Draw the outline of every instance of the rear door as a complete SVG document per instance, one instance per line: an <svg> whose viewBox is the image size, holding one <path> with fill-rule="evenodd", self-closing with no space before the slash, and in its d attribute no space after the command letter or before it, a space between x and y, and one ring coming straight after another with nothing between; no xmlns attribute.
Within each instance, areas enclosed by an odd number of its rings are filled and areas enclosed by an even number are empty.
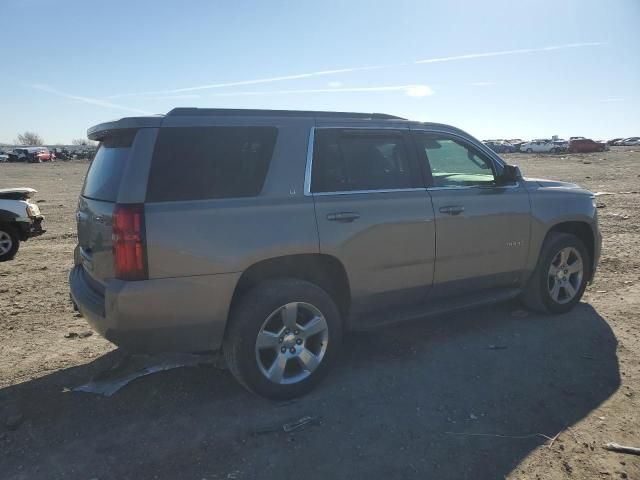
<svg viewBox="0 0 640 480"><path fill-rule="evenodd" d="M136 130L121 130L103 139L89 168L79 200L76 216L78 232L78 243L80 260L85 270L93 279L102 284L114 275L112 244L112 216L115 205L118 200L120 190L131 155L133 141L136 135Z"/></svg>
<svg viewBox="0 0 640 480"><path fill-rule="evenodd" d="M430 198L424 186L416 155L406 127L379 129L343 127L316 128L313 139L313 158L305 193L313 195L315 205L321 252L337 257L345 267L351 285L352 312L356 314L382 307L411 304L423 301L433 281L435 242L434 217Z"/></svg>
<svg viewBox="0 0 640 480"><path fill-rule="evenodd" d="M433 296L454 296L490 288L516 286L524 269L529 248L530 210L529 198L526 189L518 182L508 185L500 184L501 165L478 146L459 136L442 132L415 131L413 134L420 154L432 178L428 189L432 199L436 220L436 255Z"/></svg>

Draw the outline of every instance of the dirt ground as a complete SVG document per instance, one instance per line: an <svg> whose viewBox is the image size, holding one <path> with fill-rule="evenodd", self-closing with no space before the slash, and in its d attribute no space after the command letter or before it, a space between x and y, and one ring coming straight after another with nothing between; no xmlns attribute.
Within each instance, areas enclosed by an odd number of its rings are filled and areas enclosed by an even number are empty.
<svg viewBox="0 0 640 480"><path fill-rule="evenodd" d="M340 365L315 392L294 402L274 403L248 394L235 383L228 372L212 366L178 369L141 378L109 398L69 390L109 367L121 354L97 335L66 338L67 333L86 333L90 328L73 312L68 297L67 277L75 241L74 209L87 164L79 162L44 164L0 164L0 187L25 186L36 188L48 232L24 244L14 261L0 264L0 478L5 479L183 479L321 478L450 479L591 479L640 478L640 457L609 452L601 448L606 441L640 447L640 151L615 147L611 152L583 155L507 155L509 161L520 165L525 175L573 181L594 191L615 193L597 197L605 246L595 282L580 305L569 314L553 317L529 313L514 303L348 335ZM305 416L315 417L312 423L292 433L282 432L282 425Z"/></svg>

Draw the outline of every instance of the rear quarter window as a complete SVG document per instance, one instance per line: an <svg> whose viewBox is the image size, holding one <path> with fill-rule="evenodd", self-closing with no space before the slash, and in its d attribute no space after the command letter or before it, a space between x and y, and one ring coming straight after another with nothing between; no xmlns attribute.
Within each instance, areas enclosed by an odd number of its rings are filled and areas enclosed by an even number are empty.
<svg viewBox="0 0 640 480"><path fill-rule="evenodd" d="M102 140L91 164L85 180L82 195L88 198L103 201L116 202L122 177L129 155L131 145L135 136L136 131L124 131L114 135L110 136Z"/></svg>
<svg viewBox="0 0 640 480"><path fill-rule="evenodd" d="M154 150L147 191L147 201L154 202L246 197L258 196L262 189L272 156L277 136L277 129L273 127L169 127L160 130Z"/></svg>

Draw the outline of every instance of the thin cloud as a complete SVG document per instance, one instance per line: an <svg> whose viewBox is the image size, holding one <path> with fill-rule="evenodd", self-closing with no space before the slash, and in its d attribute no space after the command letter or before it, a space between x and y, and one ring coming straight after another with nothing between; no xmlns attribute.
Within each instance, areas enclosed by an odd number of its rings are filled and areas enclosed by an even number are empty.
<svg viewBox="0 0 640 480"><path fill-rule="evenodd" d="M417 64L425 64L473 59L512 55L516 55L551 51L576 48L605 45L601 42L584 42L582 43L575 43L527 49L519 49L499 51L469 54L453 56L433 58L418 60L413 63Z"/></svg>
<svg viewBox="0 0 640 480"><path fill-rule="evenodd" d="M116 98L152 95L165 95L176 94L220 88L252 85L277 82L282 81L303 79L336 74L390 68L398 65L378 65L374 66L357 67L329 70L318 71L314 72L274 77L240 81L195 86L175 89L134 93L130 93L113 95L106 97L111 99Z"/></svg>
<svg viewBox="0 0 640 480"><path fill-rule="evenodd" d="M427 85L399 85L395 86L383 86L361 87L336 88L300 89L286 90L264 91L244 91L213 93L206 96L209 97L224 97L247 96L276 95L305 94L326 93L334 93L338 92L347 93L387 92L398 91L403 91L406 95L414 97L423 97L433 95L434 91Z"/></svg>
<svg viewBox="0 0 640 480"><path fill-rule="evenodd" d="M338 81L331 81L327 83L328 88L329 87L334 88L342 87L342 82Z"/></svg>
<svg viewBox="0 0 640 480"><path fill-rule="evenodd" d="M312 78L337 74L396 68L412 65L438 63L472 59L553 51L566 49L590 47L604 45L604 42L583 42L549 46L537 48L520 49L477 53L453 56L422 59L407 63L354 67L280 76L248 80L200 85L196 86L172 89L119 94L108 96L107 99L142 96L161 96L179 94L221 88L243 86Z"/></svg>
<svg viewBox="0 0 640 480"><path fill-rule="evenodd" d="M38 90L53 94L57 96L74 100L85 103L129 112L146 115L151 115L151 113L144 110L129 107L93 98L76 95L63 92L44 84L35 84L30 86Z"/></svg>

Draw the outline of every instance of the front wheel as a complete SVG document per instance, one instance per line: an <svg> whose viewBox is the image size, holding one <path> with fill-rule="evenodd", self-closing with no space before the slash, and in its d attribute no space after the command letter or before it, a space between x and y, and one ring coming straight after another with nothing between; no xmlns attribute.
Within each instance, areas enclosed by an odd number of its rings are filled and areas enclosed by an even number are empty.
<svg viewBox="0 0 640 480"><path fill-rule="evenodd" d="M18 234L15 228L9 225L0 224L0 262L7 261L13 258L16 254L19 248L20 238L19 240Z"/></svg>
<svg viewBox="0 0 640 480"><path fill-rule="evenodd" d="M531 148L527 148L526 151L526 153L532 153L532 149Z"/></svg>
<svg viewBox="0 0 640 480"><path fill-rule="evenodd" d="M535 271L530 279L522 298L524 304L535 310L551 313L565 313L572 309L580 300L584 292L590 273L590 258L587 250L582 241L574 235L556 232L552 232L547 237L542 248Z"/></svg>
<svg viewBox="0 0 640 480"><path fill-rule="evenodd" d="M284 278L269 280L261 283L246 294L233 307L223 345L224 355L230 370L237 380L250 391L269 398L281 400L293 398L305 394L317 385L328 372L335 361L340 350L342 335L342 325L339 311L331 297L317 285L298 279Z"/></svg>

